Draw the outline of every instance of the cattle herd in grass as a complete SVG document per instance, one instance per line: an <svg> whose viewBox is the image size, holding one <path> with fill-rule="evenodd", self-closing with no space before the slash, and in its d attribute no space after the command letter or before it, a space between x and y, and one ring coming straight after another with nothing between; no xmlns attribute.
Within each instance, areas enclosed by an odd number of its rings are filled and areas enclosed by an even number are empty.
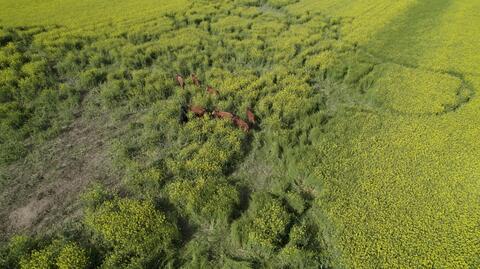
<svg viewBox="0 0 480 269"><path fill-rule="evenodd" d="M232 113L227 111L221 111L216 109L212 111L208 111L204 107L196 105L189 105L188 107L182 108L180 121L184 122L187 120L186 113L187 111L198 117L203 117L206 113L210 113L214 118L225 119L230 121L236 126L242 130L248 132L252 126L256 124L256 118L253 112L250 108L247 108L246 113L247 117L247 121L244 120ZM182 76L177 74L175 78L179 86L183 89L185 86L185 81ZM213 95L217 95L220 93L211 86L207 86L205 91L209 94ZM196 87L200 87L201 83L195 74L191 74L191 78L193 83Z"/></svg>

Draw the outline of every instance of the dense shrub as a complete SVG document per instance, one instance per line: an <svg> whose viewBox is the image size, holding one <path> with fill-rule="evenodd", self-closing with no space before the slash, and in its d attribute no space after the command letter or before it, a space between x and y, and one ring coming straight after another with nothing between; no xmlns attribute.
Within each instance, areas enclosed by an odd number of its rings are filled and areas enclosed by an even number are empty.
<svg viewBox="0 0 480 269"><path fill-rule="evenodd" d="M51 246L41 250L37 250L33 251L31 255L22 259L21 260L19 264L21 269L49 269L54 267L55 263L55 249Z"/></svg>
<svg viewBox="0 0 480 269"><path fill-rule="evenodd" d="M56 259L56 266L60 269L74 269L87 268L88 260L85 251L81 248L75 244L69 244L64 246L58 255Z"/></svg>
<svg viewBox="0 0 480 269"><path fill-rule="evenodd" d="M33 250L31 254L23 256L22 257L19 263L21 269L48 269L52 268L67 269L80 269L87 268L88 262L88 258L84 249L79 246L75 243L69 243L56 240L44 247L36 250Z"/></svg>
<svg viewBox="0 0 480 269"><path fill-rule="evenodd" d="M223 223L227 222L232 215L239 202L239 195L236 189L228 185L225 181L218 179L206 178L199 178L194 181L177 181L167 186L166 190L168 195L172 202L181 207L191 218L200 222L219 222Z"/></svg>
<svg viewBox="0 0 480 269"><path fill-rule="evenodd" d="M259 193L254 195L251 202L250 207L246 215L241 219L233 224L232 231L232 238L234 243L244 248L252 250L258 255L267 256L282 247L287 238L288 230L292 216L286 209L282 202L268 194L263 193Z"/></svg>
<svg viewBox="0 0 480 269"><path fill-rule="evenodd" d="M18 268L19 263L22 258L30 253L30 252L35 246L35 242L30 237L19 235L13 237L6 243L0 245L0 267L5 268Z"/></svg>
<svg viewBox="0 0 480 269"><path fill-rule="evenodd" d="M170 259L174 248L174 242L178 237L178 232L174 225L168 220L165 214L155 209L153 202L116 198L116 199L105 202L98 207L93 209L87 213L85 221L88 227L91 229L103 239L106 245L112 249L107 255L104 262L104 266L109 267L141 267L165 264Z"/></svg>
<svg viewBox="0 0 480 269"><path fill-rule="evenodd" d="M244 134L229 122L225 120L211 120L208 115L201 119L189 121L180 131L177 144L179 146L175 152L174 158L167 160L168 167L174 174L180 178L192 179L216 177L220 177L231 168L231 166L242 155L242 141Z"/></svg>

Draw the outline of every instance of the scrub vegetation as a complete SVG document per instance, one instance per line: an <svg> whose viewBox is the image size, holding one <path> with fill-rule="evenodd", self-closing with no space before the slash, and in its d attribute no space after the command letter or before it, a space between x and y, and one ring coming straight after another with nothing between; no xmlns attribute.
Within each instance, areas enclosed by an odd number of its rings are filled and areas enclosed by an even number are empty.
<svg viewBox="0 0 480 269"><path fill-rule="evenodd" d="M0 9L0 268L475 268L480 266L480 157L480 120L476 92L480 84L478 11L480 4L473 1L401 1L397 3L376 0L342 1L281 0L177 1L123 0L114 5L107 1L3 1Z"/></svg>

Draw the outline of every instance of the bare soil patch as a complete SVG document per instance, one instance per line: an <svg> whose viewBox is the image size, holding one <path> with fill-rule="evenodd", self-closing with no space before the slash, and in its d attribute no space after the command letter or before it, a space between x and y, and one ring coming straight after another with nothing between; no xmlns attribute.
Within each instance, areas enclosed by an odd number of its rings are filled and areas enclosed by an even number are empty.
<svg viewBox="0 0 480 269"><path fill-rule="evenodd" d="M10 165L3 172L8 180L0 194L0 234L3 240L12 234L21 232L26 233L44 232L54 229L66 221L77 220L82 213L78 197L92 182L99 182L112 187L118 182L119 177L112 167L112 163L108 148L108 144L118 128L108 125L108 117L89 118L85 117L79 117L70 125L69 129L56 138L46 143L40 148L35 150L24 159Z"/></svg>

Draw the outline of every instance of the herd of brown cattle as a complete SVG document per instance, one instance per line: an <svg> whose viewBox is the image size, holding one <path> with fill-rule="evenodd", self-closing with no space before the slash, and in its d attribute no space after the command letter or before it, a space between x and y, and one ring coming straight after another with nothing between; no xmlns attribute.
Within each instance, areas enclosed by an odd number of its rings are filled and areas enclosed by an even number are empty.
<svg viewBox="0 0 480 269"><path fill-rule="evenodd" d="M211 115L216 118L222 119L226 119L232 122L236 126L247 133L250 130L251 126L256 124L256 117L251 109L247 108L246 112L248 123L247 122L231 112L215 110L211 112ZM188 110L196 116L201 117L205 115L208 111L203 107L194 105L189 105ZM175 78L180 87L183 88L185 87L185 81L182 76L177 74ZM191 78L193 82L196 87L200 87L202 82L197 78L195 74L191 74ZM210 86L207 86L206 90L208 94L217 95L220 93Z"/></svg>

